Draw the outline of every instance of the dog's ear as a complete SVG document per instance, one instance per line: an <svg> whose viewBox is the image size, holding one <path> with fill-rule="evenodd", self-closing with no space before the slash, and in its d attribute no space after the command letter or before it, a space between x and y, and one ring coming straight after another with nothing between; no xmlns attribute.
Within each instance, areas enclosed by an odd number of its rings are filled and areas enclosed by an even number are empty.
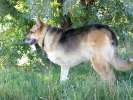
<svg viewBox="0 0 133 100"><path fill-rule="evenodd" d="M41 28L43 24L43 22L39 19L41 18L37 18L36 21L37 28Z"/></svg>

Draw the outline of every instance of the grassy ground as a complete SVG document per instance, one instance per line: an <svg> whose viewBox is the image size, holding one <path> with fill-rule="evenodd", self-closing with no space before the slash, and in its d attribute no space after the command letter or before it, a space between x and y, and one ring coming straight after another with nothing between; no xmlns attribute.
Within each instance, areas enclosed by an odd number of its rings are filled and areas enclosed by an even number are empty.
<svg viewBox="0 0 133 100"><path fill-rule="evenodd" d="M29 49L28 46L24 45L22 42L23 37L22 32L17 30L10 30L5 33L0 33L1 36L0 41L1 41L0 48L0 69L1 67L0 74L0 100L133 100L133 72L131 71L125 73L117 72L116 71L116 75L118 79L115 86L111 87L108 86L108 84L100 80L99 76L96 73L92 68L90 64L86 63L81 64L73 68L71 68L69 76L71 80L61 83L59 81L60 67L51 63L42 52L41 53L39 49L37 53L29 53ZM23 53L27 54L30 59L30 61L28 65L20 66L17 65L17 59L21 57ZM126 53L126 49L120 49L123 58L127 58L128 53L129 54L133 54L133 53L130 49Z"/></svg>
<svg viewBox="0 0 133 100"><path fill-rule="evenodd" d="M58 67L53 65L46 69L42 67L42 70L34 71L27 71L20 68L7 68L0 71L0 100L132 100L133 98L132 72L129 76L128 74L126 80L121 80L117 82L115 86L110 89L107 83L102 82L93 70L89 68L86 64L81 64L80 66L73 68L70 72L70 80L66 82L62 83L59 82L59 72L60 72ZM83 66L85 67L80 67Z"/></svg>

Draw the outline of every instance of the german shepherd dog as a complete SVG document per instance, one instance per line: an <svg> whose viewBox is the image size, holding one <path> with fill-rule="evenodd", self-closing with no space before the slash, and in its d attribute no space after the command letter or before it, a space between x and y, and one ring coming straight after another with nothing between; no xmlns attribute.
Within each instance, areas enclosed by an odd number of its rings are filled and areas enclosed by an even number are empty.
<svg viewBox="0 0 133 100"><path fill-rule="evenodd" d="M35 24L30 30L26 38L25 42L30 45L33 45L37 43L46 53L48 57L49 60L56 64L60 65L61 67L60 81L64 81L68 79L68 73L70 68L82 62L89 61L91 62L95 71L100 75L101 79L111 81L109 82L114 82L116 79L113 69L115 68L116 70L123 71L129 70L133 68L133 62L132 58L127 61L124 60L119 58L117 52L117 46L118 44L116 36L114 32L106 25L97 24L93 24L86 26L85 26L78 28L72 28L64 31L63 29L51 26L44 23L40 20L38 19Z"/></svg>

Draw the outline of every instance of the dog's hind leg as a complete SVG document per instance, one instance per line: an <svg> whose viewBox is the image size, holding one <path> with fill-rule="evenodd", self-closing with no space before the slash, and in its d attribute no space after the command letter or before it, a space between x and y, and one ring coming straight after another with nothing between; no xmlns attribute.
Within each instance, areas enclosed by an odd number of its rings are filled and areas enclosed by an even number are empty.
<svg viewBox="0 0 133 100"><path fill-rule="evenodd" d="M104 60L102 58L99 60L98 60L94 58L91 60L94 70L100 75L100 78L101 76L102 80L106 80L112 83L114 83L115 79L116 81L115 75L112 68L109 63L108 63Z"/></svg>
<svg viewBox="0 0 133 100"><path fill-rule="evenodd" d="M60 77L60 81L64 81L68 79L68 75L70 67L68 66L63 66L65 65L61 66L61 72Z"/></svg>

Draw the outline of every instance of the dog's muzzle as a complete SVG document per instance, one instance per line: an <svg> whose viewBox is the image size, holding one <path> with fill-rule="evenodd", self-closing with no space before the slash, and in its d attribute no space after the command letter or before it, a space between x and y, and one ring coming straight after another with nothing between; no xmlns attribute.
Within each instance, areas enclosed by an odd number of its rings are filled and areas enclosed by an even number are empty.
<svg viewBox="0 0 133 100"><path fill-rule="evenodd" d="M27 40L26 38L24 42L27 43L25 44L33 45L37 43L37 40L35 39L27 38Z"/></svg>

